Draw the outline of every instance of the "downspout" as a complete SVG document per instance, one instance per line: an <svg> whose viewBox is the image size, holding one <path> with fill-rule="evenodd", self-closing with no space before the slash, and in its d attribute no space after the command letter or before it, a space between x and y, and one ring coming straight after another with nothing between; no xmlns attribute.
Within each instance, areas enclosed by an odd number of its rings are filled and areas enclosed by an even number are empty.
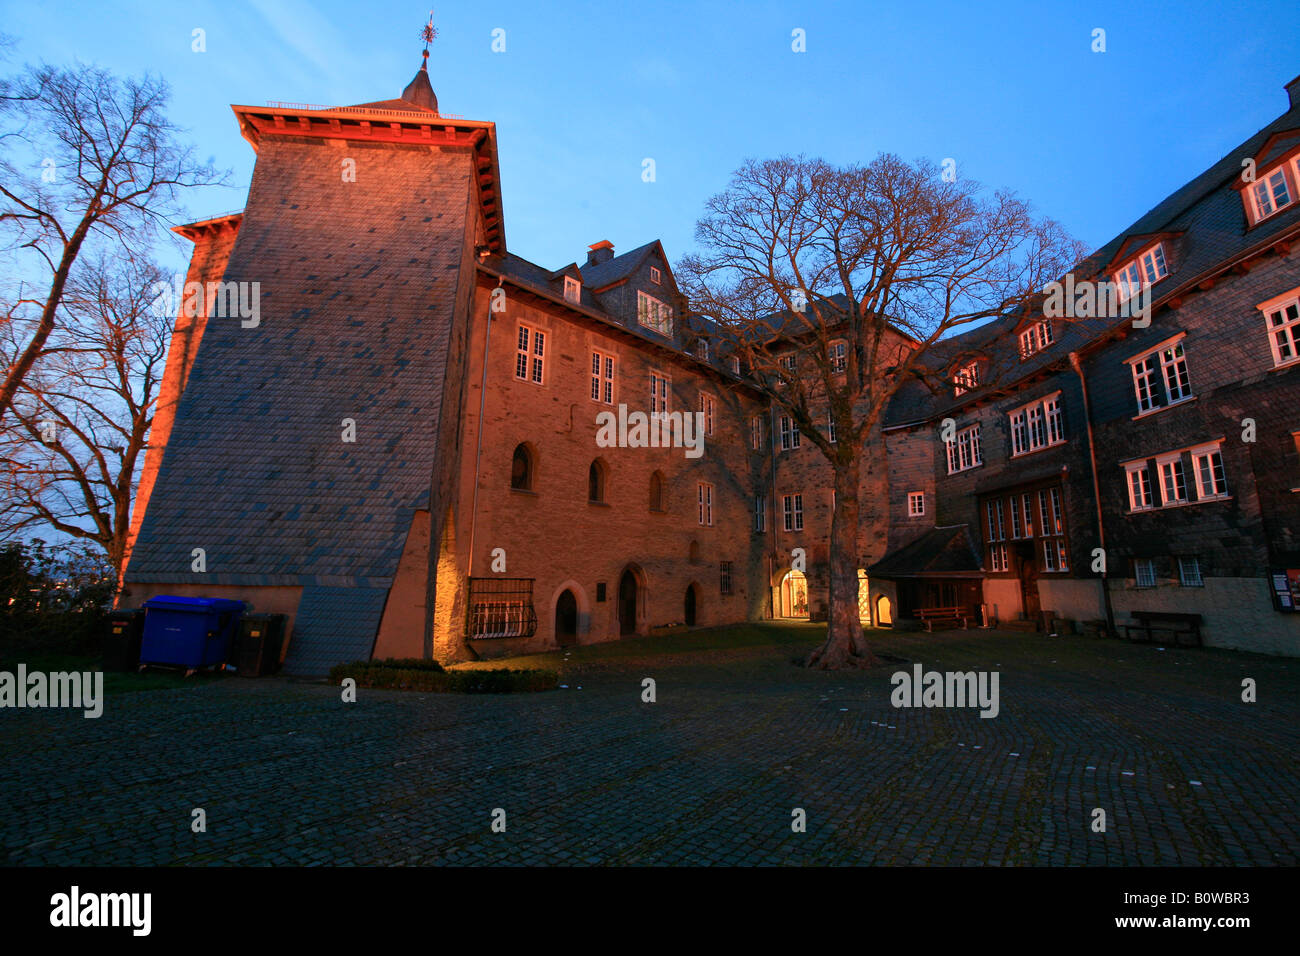
<svg viewBox="0 0 1300 956"><path fill-rule="evenodd" d="M1077 352L1072 352L1068 355L1071 366L1079 377L1083 401L1096 513L1099 545L1103 555L1102 584L1104 608L1108 634L1115 634L1114 615L1108 583L1107 561L1104 531L1104 518L1099 483L1089 397L1086 380Z"/></svg>
<svg viewBox="0 0 1300 956"><path fill-rule="evenodd" d="M769 555L769 600L771 604L771 619L776 620L779 616L779 598L780 580L774 586L771 582L777 577L779 533L777 522L778 517L781 513L778 508L777 489L777 476L778 456L777 447L778 435L777 408L775 403L771 403L771 417L769 423L769 440L771 464L770 475L771 488L770 505L772 550Z"/></svg>

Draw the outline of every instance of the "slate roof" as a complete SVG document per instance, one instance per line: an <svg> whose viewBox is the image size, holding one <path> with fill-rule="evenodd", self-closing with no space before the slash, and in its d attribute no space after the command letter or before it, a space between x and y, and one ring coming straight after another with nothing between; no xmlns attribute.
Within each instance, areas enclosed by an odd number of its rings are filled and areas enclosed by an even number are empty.
<svg viewBox="0 0 1300 956"><path fill-rule="evenodd" d="M584 283L597 290L605 288L627 278L637 270L653 250L658 249L662 258L666 261L659 240L653 240L628 252L613 257L600 264L584 266L582 271Z"/></svg>
<svg viewBox="0 0 1300 956"><path fill-rule="evenodd" d="M982 571L980 560L973 546L967 524L933 528L915 540L888 554L868 570L868 576L888 579L918 577L939 577L975 573Z"/></svg>
<svg viewBox="0 0 1300 956"><path fill-rule="evenodd" d="M1240 193L1233 188L1242 172L1242 158L1256 155L1274 134L1300 127L1300 106L1294 106L1179 188L1080 263L1073 272L1077 280L1109 277L1103 272L1131 238L1175 232L1166 240L1169 274L1151 287L1153 304L1189 286L1234 257L1300 227L1300 202L1248 230ZM1091 344L1112 328L1131 322L1129 318L1056 320L1054 343L1021 363L1014 334L1024 316L1011 314L944 339L931 348L925 362L929 371L943 370L963 356L985 355L992 360L989 379L1003 386L1049 368L1062 367L1070 352ZM957 397L949 386L934 392L917 381L903 385L886 415L887 428L951 414L989 390L977 389ZM1259 156L1261 166L1295 140L1272 144L1266 156ZM1125 252L1137 253L1141 245L1132 243Z"/></svg>
<svg viewBox="0 0 1300 956"><path fill-rule="evenodd" d="M377 628L372 624L380 619L387 599L388 588L324 587L308 587L303 589L284 663L285 672L292 675L309 676L325 675L336 664L371 659Z"/></svg>

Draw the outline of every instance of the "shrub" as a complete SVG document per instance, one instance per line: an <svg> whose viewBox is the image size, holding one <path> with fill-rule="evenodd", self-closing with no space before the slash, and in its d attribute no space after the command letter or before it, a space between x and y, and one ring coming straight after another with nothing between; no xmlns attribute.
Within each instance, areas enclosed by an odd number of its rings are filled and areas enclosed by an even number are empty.
<svg viewBox="0 0 1300 956"><path fill-rule="evenodd" d="M554 689L558 684L558 673L546 670L479 670L447 672L435 662L422 660L390 660L383 661L363 661L339 665L331 669L329 679L336 684L347 678L355 679L359 687L405 689L431 692L486 693L532 692Z"/></svg>

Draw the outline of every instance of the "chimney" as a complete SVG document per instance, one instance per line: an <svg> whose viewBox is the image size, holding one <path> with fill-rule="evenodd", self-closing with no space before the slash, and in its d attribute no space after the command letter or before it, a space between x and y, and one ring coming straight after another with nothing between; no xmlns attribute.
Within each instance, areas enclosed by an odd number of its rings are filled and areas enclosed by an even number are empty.
<svg viewBox="0 0 1300 956"><path fill-rule="evenodd" d="M614 254L614 248L612 243L607 240L603 240L588 247L587 265L590 266L601 264L613 258Z"/></svg>
<svg viewBox="0 0 1300 956"><path fill-rule="evenodd" d="M1300 76L1298 76L1285 85L1289 98L1289 109L1292 110L1300 109Z"/></svg>

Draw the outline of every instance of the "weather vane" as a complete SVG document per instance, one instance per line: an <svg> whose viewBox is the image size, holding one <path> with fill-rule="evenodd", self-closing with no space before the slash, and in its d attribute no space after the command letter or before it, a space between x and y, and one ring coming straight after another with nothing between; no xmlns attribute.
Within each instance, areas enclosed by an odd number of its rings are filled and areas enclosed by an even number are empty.
<svg viewBox="0 0 1300 956"><path fill-rule="evenodd" d="M429 45L438 35L438 31L433 25L433 12L431 9L428 23L423 27L421 36L425 44L424 54L427 58Z"/></svg>

